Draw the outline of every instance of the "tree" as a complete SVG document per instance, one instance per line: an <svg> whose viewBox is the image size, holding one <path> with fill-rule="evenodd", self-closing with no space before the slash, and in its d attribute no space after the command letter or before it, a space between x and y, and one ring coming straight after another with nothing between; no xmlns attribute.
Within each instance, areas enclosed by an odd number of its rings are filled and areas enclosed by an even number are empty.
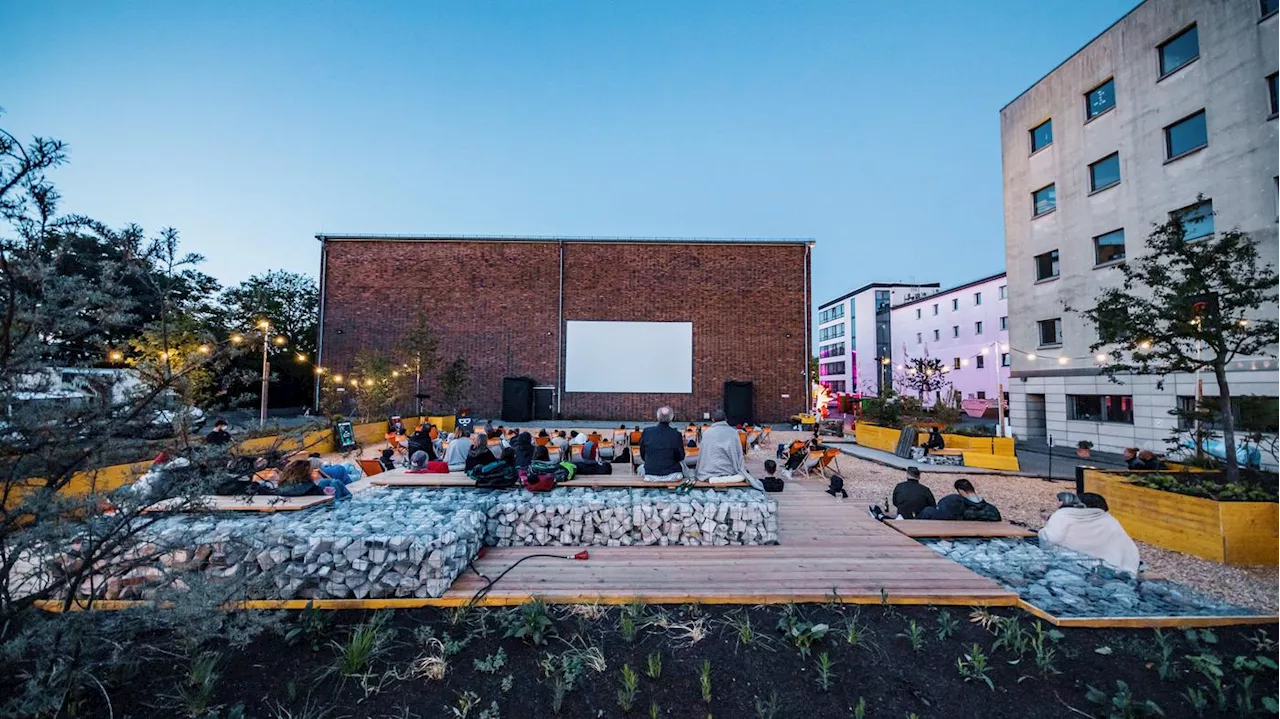
<svg viewBox="0 0 1280 719"><path fill-rule="evenodd" d="M415 413L421 414L421 396L424 392L423 381L424 375L434 372L439 362L439 341L429 324L426 313L419 312L415 322L396 347L396 359L400 361L407 372L412 372L414 377L414 403Z"/></svg>
<svg viewBox="0 0 1280 719"><path fill-rule="evenodd" d="M465 394L470 382L470 369L465 357L459 356L446 366L438 378L440 389L446 403L456 411Z"/></svg>
<svg viewBox="0 0 1280 719"><path fill-rule="evenodd" d="M235 332L252 332L265 318L273 332L286 338L288 344L282 348L271 344L273 387L270 394L273 406L295 406L311 402L316 375L313 363L316 353L318 305L318 292L315 280L307 275L278 270L250 277L236 286L225 289L220 296L220 305L216 318L217 331L225 335ZM261 355L246 353L237 365L237 376L224 382L223 392L232 404L248 394L258 398Z"/></svg>
<svg viewBox="0 0 1280 719"><path fill-rule="evenodd" d="M952 384L947 376L948 368L940 359L925 357L908 357L904 362L904 369L898 374L896 381L904 387L915 392L922 405L926 397Z"/></svg>
<svg viewBox="0 0 1280 719"><path fill-rule="evenodd" d="M389 414L403 398L404 386L401 374L389 357L380 353L367 349L361 351L355 359L349 381L351 387L350 391L358 416L367 419Z"/></svg>
<svg viewBox="0 0 1280 719"><path fill-rule="evenodd" d="M1273 265L1261 262L1256 243L1245 233L1233 229L1205 239L1187 240L1184 223L1176 218L1155 227L1146 240L1146 253L1120 266L1124 279L1120 287L1102 290L1094 306L1081 314L1095 328L1098 338L1090 350L1106 354L1102 372L1117 384L1122 376L1134 373L1157 375L1157 388L1163 389L1166 375L1211 371L1218 387L1218 402L1228 481L1238 480L1236 437L1227 372L1228 364L1238 357L1274 356L1278 330L1273 308L1265 317L1259 310L1276 302L1278 277Z"/></svg>

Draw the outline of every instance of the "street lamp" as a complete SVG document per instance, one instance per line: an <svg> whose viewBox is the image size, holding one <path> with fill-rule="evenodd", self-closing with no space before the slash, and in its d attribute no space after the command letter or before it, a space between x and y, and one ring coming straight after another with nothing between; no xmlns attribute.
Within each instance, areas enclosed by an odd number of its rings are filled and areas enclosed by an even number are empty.
<svg viewBox="0 0 1280 719"><path fill-rule="evenodd" d="M260 399L260 427L264 426L267 417L270 371L269 354L272 342L276 345L282 347L286 344L287 340L282 334L272 337L271 326L269 320L264 319L256 323L262 334L262 365ZM239 342L238 335L232 337L233 342Z"/></svg>

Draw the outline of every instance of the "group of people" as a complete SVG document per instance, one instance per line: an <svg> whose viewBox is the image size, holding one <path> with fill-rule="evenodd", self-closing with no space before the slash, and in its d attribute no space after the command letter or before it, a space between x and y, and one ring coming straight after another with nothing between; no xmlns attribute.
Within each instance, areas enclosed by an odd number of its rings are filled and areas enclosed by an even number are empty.
<svg viewBox="0 0 1280 719"><path fill-rule="evenodd" d="M895 486L891 500L898 513L891 515L885 510L874 505L867 508L872 517L878 520L908 520L912 519L980 521L1001 521L1001 516L997 508L982 498L970 480L961 477L953 483L954 493L943 497L941 501L936 501L931 490L920 482L920 470L915 467L908 467L906 480Z"/></svg>
<svg viewBox="0 0 1280 719"><path fill-rule="evenodd" d="M746 482L761 490L764 485L746 471L742 442L737 429L729 425L724 410L717 410L711 414L712 424L702 431L696 463L692 471L692 478L713 484ZM641 433L639 448L641 463L639 471L645 481L660 482L682 481L686 479L686 441L682 432L672 426L673 409L664 405L656 411L657 424L647 428Z"/></svg>

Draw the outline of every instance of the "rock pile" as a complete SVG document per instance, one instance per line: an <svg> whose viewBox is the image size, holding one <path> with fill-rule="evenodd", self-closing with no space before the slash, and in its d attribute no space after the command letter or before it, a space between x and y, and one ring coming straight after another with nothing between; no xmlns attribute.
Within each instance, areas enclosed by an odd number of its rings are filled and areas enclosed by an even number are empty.
<svg viewBox="0 0 1280 719"><path fill-rule="evenodd" d="M675 495L667 491L642 489L599 491L573 488L542 494L524 492L503 494L487 511L486 543L492 546L613 546L650 545L719 546L776 544L778 540L777 502L755 490L696 490L684 495Z"/></svg>
<svg viewBox="0 0 1280 719"><path fill-rule="evenodd" d="M1031 604L1057 616L1074 617L1215 616L1249 615L1253 612L1208 598L1186 587L1167 581L1138 579L1126 572L1118 572L1102 564L1098 559L1062 548L1042 549L1035 540L999 539L970 539L966 540L925 540L926 546L968 568L996 581Z"/></svg>

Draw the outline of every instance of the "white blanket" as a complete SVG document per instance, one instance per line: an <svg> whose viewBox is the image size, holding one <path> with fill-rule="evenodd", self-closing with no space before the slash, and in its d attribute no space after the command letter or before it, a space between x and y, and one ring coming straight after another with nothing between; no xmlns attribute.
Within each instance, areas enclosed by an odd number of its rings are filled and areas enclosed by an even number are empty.
<svg viewBox="0 0 1280 719"><path fill-rule="evenodd" d="M758 489L764 489L762 485L747 472L740 438L737 430L724 422L717 422L704 430L697 460L696 476L700 480L708 481L717 478L737 476L736 481L746 481Z"/></svg>
<svg viewBox="0 0 1280 719"><path fill-rule="evenodd" d="M1041 545L1055 545L1097 558L1112 568L1136 574L1139 568L1139 554L1136 545L1114 517L1103 509L1066 507L1054 512L1039 533Z"/></svg>

